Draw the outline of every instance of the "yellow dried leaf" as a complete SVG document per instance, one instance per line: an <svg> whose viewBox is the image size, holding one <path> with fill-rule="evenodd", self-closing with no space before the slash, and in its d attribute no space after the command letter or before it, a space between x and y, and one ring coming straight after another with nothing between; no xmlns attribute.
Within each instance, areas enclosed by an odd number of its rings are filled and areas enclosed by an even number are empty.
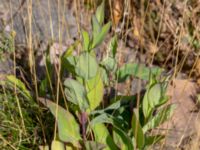
<svg viewBox="0 0 200 150"><path fill-rule="evenodd" d="M112 11L113 17L113 21L115 28L117 26L119 22L122 17L123 11L123 1L121 0L116 0L114 1L113 2L113 6Z"/></svg>

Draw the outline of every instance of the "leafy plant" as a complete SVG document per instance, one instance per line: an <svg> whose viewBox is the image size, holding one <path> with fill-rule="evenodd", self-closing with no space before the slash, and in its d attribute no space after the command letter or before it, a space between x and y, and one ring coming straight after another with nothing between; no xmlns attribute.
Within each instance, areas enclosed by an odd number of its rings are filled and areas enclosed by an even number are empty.
<svg viewBox="0 0 200 150"><path fill-rule="evenodd" d="M14 42L13 42L15 37L15 33L14 32L8 33L0 31L0 60L4 59L6 53L7 54L11 54L14 50Z"/></svg>
<svg viewBox="0 0 200 150"><path fill-rule="evenodd" d="M72 45L63 55L61 59L61 71L67 70L71 74L71 78L66 78L63 85L64 87L64 92L68 102L69 108L65 109L52 101L44 98L39 99L41 103L48 107L56 119L58 126L58 137L52 143L52 149L62 149L70 147L89 149L135 149L144 149L160 141L164 136L159 134L157 135L149 135L149 132L157 127L170 118L174 109L174 105L165 105L169 98L166 96L167 80L159 81L157 78L163 70L159 68L149 68L140 64L126 64L120 68L117 65L116 57L117 49L117 36L114 36L109 43L107 56L101 60L97 59L94 49L102 43L111 26L110 22L104 25L104 0L92 18L92 32L91 36L86 30L82 30L82 50L79 55L72 55L73 52L76 46ZM149 81L144 95L142 98L138 108L132 106L136 106L136 96L127 96L117 95L106 108L102 107L105 86L109 86L110 80L110 75L112 75L114 80L121 82L125 81L130 76L132 76Z"/></svg>

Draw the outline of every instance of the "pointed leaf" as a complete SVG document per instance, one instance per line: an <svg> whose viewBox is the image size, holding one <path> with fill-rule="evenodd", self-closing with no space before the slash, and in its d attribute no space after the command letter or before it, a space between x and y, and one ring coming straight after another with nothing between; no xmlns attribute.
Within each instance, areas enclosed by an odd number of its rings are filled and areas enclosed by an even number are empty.
<svg viewBox="0 0 200 150"><path fill-rule="evenodd" d="M117 36L114 36L111 40L109 44L109 45L108 49L111 54L110 54L112 58L115 58L117 50L117 45L118 47L117 42Z"/></svg>
<svg viewBox="0 0 200 150"><path fill-rule="evenodd" d="M155 136L150 136L146 137L145 142L145 146L146 146L152 145L157 143L166 137L163 135L153 135Z"/></svg>
<svg viewBox="0 0 200 150"><path fill-rule="evenodd" d="M114 122L113 121L108 114L104 113L100 115L99 115L93 119L92 120L91 122L90 120L90 126L94 126L96 124L102 123L100 124L104 123L113 124Z"/></svg>
<svg viewBox="0 0 200 150"><path fill-rule="evenodd" d="M119 69L116 75L117 75L118 79L118 82L124 82L126 79L127 78L132 75L132 76L145 80L149 80L149 77L151 73L157 76L159 76L163 70L163 69L157 67L151 68L145 67L144 65L135 63L128 63L130 64L126 64Z"/></svg>
<svg viewBox="0 0 200 150"><path fill-rule="evenodd" d="M123 128L121 124L122 124L122 121L124 124L124 120L119 118L117 118L113 116L106 113L101 113L103 114L99 115L92 120L89 125L89 127L92 127L96 125L97 124L104 124L102 123L112 124L113 128L114 131L115 129L116 134L118 134L120 138L125 145L125 147L128 147L128 149L133 149L133 147L131 139L128 137L126 132L124 132ZM118 145L117 142L116 144Z"/></svg>
<svg viewBox="0 0 200 150"><path fill-rule="evenodd" d="M90 126L94 126L95 124L104 123L111 124L116 127L120 127L118 128L122 127L122 123L123 122L124 125L125 123L123 121L124 121L123 118L117 117L114 116L106 113L103 113L99 115L94 118L90 121Z"/></svg>
<svg viewBox="0 0 200 150"><path fill-rule="evenodd" d="M136 142L136 146L140 149L142 149L144 145L145 141L145 139L143 131L139 121L139 120L138 116L139 117L136 113L136 111L133 112L132 123L132 129L134 138Z"/></svg>
<svg viewBox="0 0 200 150"><path fill-rule="evenodd" d="M98 46L105 38L106 35L110 29L111 25L111 22L108 22L108 23L104 25L99 33L99 34L94 37L93 36L93 41L92 48L94 48Z"/></svg>
<svg viewBox="0 0 200 150"><path fill-rule="evenodd" d="M63 57L62 64L62 70L66 70L73 74L75 74L75 66L77 62L77 57L73 56L69 56L64 58Z"/></svg>
<svg viewBox="0 0 200 150"><path fill-rule="evenodd" d="M119 128L113 128L113 137L114 141L119 148L121 150L133 150L133 144L129 136Z"/></svg>
<svg viewBox="0 0 200 150"><path fill-rule="evenodd" d="M104 20L105 13L104 12L105 4L105 0L103 0L100 6L99 5L96 11L95 15L100 25L102 25Z"/></svg>
<svg viewBox="0 0 200 150"><path fill-rule="evenodd" d="M88 51L89 49L90 42L90 38L88 32L87 33L84 29L82 32L83 40L83 46L84 50Z"/></svg>
<svg viewBox="0 0 200 150"><path fill-rule="evenodd" d="M101 31L101 27L95 15L93 15L92 18L92 32L93 39L94 41L94 37L95 39Z"/></svg>
<svg viewBox="0 0 200 150"><path fill-rule="evenodd" d="M124 96L118 95L120 96L116 96L113 100L114 102L104 109L92 111L90 114L94 115L97 114L102 114L108 111L118 110L123 107L129 107L130 105L130 103L131 101L134 106L136 102L136 98L135 94L134 96Z"/></svg>
<svg viewBox="0 0 200 150"><path fill-rule="evenodd" d="M168 105L168 106L161 109L152 119L147 122L143 128L144 133L145 133L149 130L157 127L169 119L170 119L172 115L175 108L175 105Z"/></svg>
<svg viewBox="0 0 200 150"><path fill-rule="evenodd" d="M97 114L102 114L106 112L107 111L111 110L115 110L119 109L122 105L120 100L112 104L104 109L92 111L90 114L94 114L92 115Z"/></svg>

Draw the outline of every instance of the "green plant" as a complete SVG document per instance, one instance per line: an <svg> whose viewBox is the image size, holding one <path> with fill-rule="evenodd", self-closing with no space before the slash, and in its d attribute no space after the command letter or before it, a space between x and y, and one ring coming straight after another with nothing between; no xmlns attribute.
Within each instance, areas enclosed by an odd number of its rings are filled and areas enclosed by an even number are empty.
<svg viewBox="0 0 200 150"><path fill-rule="evenodd" d="M145 149L164 138L164 135L157 134L155 135L149 135L150 131L157 127L171 117L172 113L174 109L174 105L166 105L168 98L166 95L167 80L159 81L157 78L163 70L159 68L149 68L139 64L125 64L125 66L118 68L116 59L117 47L117 38L115 35L109 43L107 56L100 61L96 57L95 48L101 44L110 28L111 24L110 22L104 25L104 0L92 18L92 35L83 30L82 33L83 41L82 46L82 50L78 56L71 55L76 47L76 43L69 48L63 55L61 59L61 72L66 70L71 74L72 78L65 79L64 84L64 89L65 95L68 101L68 109L65 109L50 100L43 98L39 98L40 102L47 106L56 119L58 127L58 137L53 141L51 146L53 150L63 150L66 148L103 149ZM113 74L113 79L119 82L123 82L128 76L134 76L142 79L149 80L145 93L137 108L136 96L129 96L117 95L106 108L100 106L103 101L104 91L105 86L109 86L110 82L109 76ZM47 85L45 80L45 84L41 84L43 90Z"/></svg>
<svg viewBox="0 0 200 150"><path fill-rule="evenodd" d="M38 106L35 102L30 93L27 89L23 82L18 79L14 76L12 75L8 75L5 80L1 80L0 83L0 138L0 149L12 150L13 149L21 149L26 150L30 148L28 147L33 147L31 148L37 147L36 142L37 141L38 143L42 143L42 139L37 135L40 131L41 129L38 121L37 120L39 107Z"/></svg>
<svg viewBox="0 0 200 150"><path fill-rule="evenodd" d="M4 32L0 32L0 60L4 59L6 53L7 54L11 54L14 50L14 42L15 34L14 32L8 33Z"/></svg>

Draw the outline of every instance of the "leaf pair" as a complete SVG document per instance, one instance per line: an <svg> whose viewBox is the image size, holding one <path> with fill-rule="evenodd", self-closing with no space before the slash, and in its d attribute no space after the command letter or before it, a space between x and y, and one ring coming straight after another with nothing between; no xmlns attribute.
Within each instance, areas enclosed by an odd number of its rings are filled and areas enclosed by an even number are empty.
<svg viewBox="0 0 200 150"><path fill-rule="evenodd" d="M110 29L111 25L111 22L109 22L106 24L101 28L95 16L92 17L93 33L93 38L92 45L92 49L96 47L100 44L101 44L103 40L104 40L106 35Z"/></svg>
<svg viewBox="0 0 200 150"><path fill-rule="evenodd" d="M92 16L92 39L91 41L90 36L88 32L84 30L82 32L83 42L83 46L84 50L89 52L93 49L97 47L105 38L105 37L109 30L111 26L111 22L106 23L108 24L103 25L104 21L104 17L105 13L104 11L105 7L105 0L103 0L103 1L99 7L97 9L95 15Z"/></svg>

